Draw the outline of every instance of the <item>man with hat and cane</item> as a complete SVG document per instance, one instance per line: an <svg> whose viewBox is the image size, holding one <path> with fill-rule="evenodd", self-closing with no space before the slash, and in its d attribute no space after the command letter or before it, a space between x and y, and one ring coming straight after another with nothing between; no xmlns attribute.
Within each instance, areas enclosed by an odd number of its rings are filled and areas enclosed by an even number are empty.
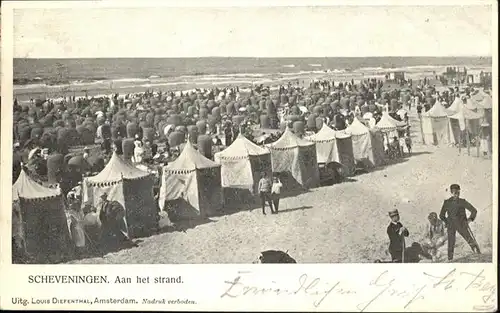
<svg viewBox="0 0 500 313"><path fill-rule="evenodd" d="M401 224L399 213L397 209L395 209L391 211L390 210L389 214L391 221L387 228L387 233L389 237L390 242L389 247L389 252L391 255L392 262L396 263L400 263L404 262L405 241L404 237L408 237L409 233L407 229Z"/></svg>
<svg viewBox="0 0 500 313"><path fill-rule="evenodd" d="M444 201L439 217L445 224L447 228L448 238L448 260L453 260L453 257L457 231L467 242L470 246L473 252L480 254L479 246L468 224L476 219L477 211L467 200L460 198L460 187L457 183L450 186L450 191L453 196ZM470 213L469 219L467 218L466 211L467 209Z"/></svg>

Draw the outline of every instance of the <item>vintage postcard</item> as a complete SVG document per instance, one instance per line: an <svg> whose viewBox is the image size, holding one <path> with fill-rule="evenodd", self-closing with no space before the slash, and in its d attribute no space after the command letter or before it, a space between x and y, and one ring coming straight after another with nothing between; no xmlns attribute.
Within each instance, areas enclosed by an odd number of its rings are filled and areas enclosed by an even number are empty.
<svg viewBox="0 0 500 313"><path fill-rule="evenodd" d="M11 1L2 4L1 19L1 282L1 309L244 311L441 311L492 312L497 309L498 151L498 99L497 2L491 1L215 1Z"/></svg>

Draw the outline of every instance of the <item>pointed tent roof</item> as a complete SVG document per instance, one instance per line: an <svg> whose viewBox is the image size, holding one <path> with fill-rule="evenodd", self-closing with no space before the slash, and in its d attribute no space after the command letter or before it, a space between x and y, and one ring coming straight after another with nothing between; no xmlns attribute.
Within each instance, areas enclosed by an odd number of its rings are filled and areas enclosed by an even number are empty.
<svg viewBox="0 0 500 313"><path fill-rule="evenodd" d="M356 116L353 120L353 121L346 129L346 133L348 133L354 136L361 135L363 135L369 133L369 128L362 124Z"/></svg>
<svg viewBox="0 0 500 313"><path fill-rule="evenodd" d="M220 165L202 155L199 151L194 148L190 141L188 141L185 146L178 158L172 162L167 165L166 170L171 171L177 171L190 172L199 169L211 168L215 167L219 167Z"/></svg>
<svg viewBox="0 0 500 313"><path fill-rule="evenodd" d="M319 142L332 141L337 139L337 131L334 130L325 124L323 124L320 130L316 133L312 135L307 137L307 139L312 141Z"/></svg>
<svg viewBox="0 0 500 313"><path fill-rule="evenodd" d="M456 113L448 117L452 119L465 120L463 119L468 120L482 119L483 117L484 116L480 113L475 112L471 110L470 110L463 105L460 110Z"/></svg>
<svg viewBox="0 0 500 313"><path fill-rule="evenodd" d="M481 101L480 100L479 105L484 109L491 109L492 107L492 99L490 95L486 94L485 94Z"/></svg>
<svg viewBox="0 0 500 313"><path fill-rule="evenodd" d="M391 118L387 111L384 111L380 120L375 126L376 127L381 130L384 131L393 131L397 129L396 124L392 121L389 119Z"/></svg>
<svg viewBox="0 0 500 313"><path fill-rule="evenodd" d="M125 161L121 158L114 152L111 158L103 170L98 174L96 176L88 177L88 182L96 184L97 183L107 183L119 181L123 178L126 179L137 179L146 177L150 175L149 173L144 171L137 168L131 164Z"/></svg>
<svg viewBox="0 0 500 313"><path fill-rule="evenodd" d="M470 110L477 110L478 106L478 101L475 99L471 97L472 98L467 98L465 103L464 104L465 107Z"/></svg>
<svg viewBox="0 0 500 313"><path fill-rule="evenodd" d="M13 184L12 188L13 202L20 198L32 200L37 199L49 198L58 196L61 194L59 189L49 188L42 185L38 183L28 176L23 169L15 183Z"/></svg>
<svg viewBox="0 0 500 313"><path fill-rule="evenodd" d="M421 115L426 116L437 118L442 117L446 117L449 115L448 114L445 107L444 107L440 101L436 101L434 105L426 112Z"/></svg>
<svg viewBox="0 0 500 313"><path fill-rule="evenodd" d="M478 90L474 93L470 95L472 96L469 96L474 99L474 100L478 102L482 101L482 100L484 96L484 92L482 90Z"/></svg>
<svg viewBox="0 0 500 313"><path fill-rule="evenodd" d="M396 127L402 127L406 126L406 123L404 121L400 121L395 119L390 115L389 115L387 111L389 121L393 123Z"/></svg>
<svg viewBox="0 0 500 313"><path fill-rule="evenodd" d="M343 130L339 130L335 131L336 137L337 139L341 139L350 138L351 136L351 134L347 133L345 129Z"/></svg>
<svg viewBox="0 0 500 313"><path fill-rule="evenodd" d="M456 97L451 105L446 109L448 114L448 115L452 115L458 112L463 105L464 104L461 98L460 97Z"/></svg>
<svg viewBox="0 0 500 313"><path fill-rule="evenodd" d="M268 145L270 149L290 149L302 146L309 146L314 144L314 143L305 139L300 138L296 135L287 127L285 131L280 138L276 141Z"/></svg>
<svg viewBox="0 0 500 313"><path fill-rule="evenodd" d="M261 147L252 142L243 135L239 133L235 140L231 144L231 145L222 151L215 154L219 158L225 159L246 158L249 156L258 156L267 154L271 153L266 149Z"/></svg>

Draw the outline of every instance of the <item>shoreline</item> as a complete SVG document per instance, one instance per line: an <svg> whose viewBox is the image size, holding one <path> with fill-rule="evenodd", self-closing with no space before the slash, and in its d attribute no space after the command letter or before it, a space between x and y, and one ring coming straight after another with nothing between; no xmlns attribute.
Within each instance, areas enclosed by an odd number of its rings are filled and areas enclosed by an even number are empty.
<svg viewBox="0 0 500 313"><path fill-rule="evenodd" d="M256 85L270 86L272 89L291 82L295 85L298 81L302 87L307 87L311 81L318 80L331 80L344 82L354 80L356 84L362 80L374 78L379 79L385 82L385 75L357 73L318 73L312 74L298 74L293 76L265 77L255 77L255 81L231 80L220 81L220 76L212 75L197 81L167 81L153 82L145 80L140 80L125 79L108 82L59 86L43 86L28 88L18 85L14 85L13 96L21 103L29 102L30 99L40 98L61 99L64 97L74 96L78 98L87 96L91 97L108 96L117 93L120 95L142 93L146 91L179 92L186 92L197 89L225 88L238 86L241 89L246 89ZM434 76L427 71L406 73L406 78L416 80L425 78ZM125 85L121 85L115 82L121 82Z"/></svg>

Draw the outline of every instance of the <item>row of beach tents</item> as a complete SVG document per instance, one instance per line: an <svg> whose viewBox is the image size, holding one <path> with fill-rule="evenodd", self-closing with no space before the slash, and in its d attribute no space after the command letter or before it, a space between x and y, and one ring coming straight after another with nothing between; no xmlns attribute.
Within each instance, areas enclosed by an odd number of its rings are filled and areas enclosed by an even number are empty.
<svg viewBox="0 0 500 313"><path fill-rule="evenodd" d="M463 132L466 131L473 136L479 136L482 126L488 126L491 130L492 122L492 101L491 96L481 91L464 100L457 96L451 105L446 109L441 102L436 101L429 111L422 114L422 131L424 140L426 144L440 145L455 144L459 143Z"/></svg>
<svg viewBox="0 0 500 313"><path fill-rule="evenodd" d="M228 148L215 154L213 161L202 155L191 142L187 141L179 157L163 168L158 204L154 198L153 191L155 176L149 172L142 170L115 153L100 173L94 176L84 178L82 185L82 205L90 204L99 211L99 201L102 194L106 193L109 200L121 203L126 211L124 218L128 236L132 238L150 235L157 227L157 203L162 211L168 208L178 216L183 218L206 217L217 214L233 200L239 200L239 205L243 205L240 198L231 198L238 190L254 194L262 172L270 173L275 172L280 173L286 190L295 185L304 188L311 188L319 186L319 173L318 164L336 162L342 165L347 175L353 175L357 162L362 162L367 167L375 167L383 164L385 159L383 144L383 131L395 129L395 124L389 120L390 116L385 112L383 118L379 123L380 129L370 129L356 118L348 128L342 131L335 131L324 124L319 132L304 138L299 138L288 127L278 140L265 146L258 146L240 134ZM32 179L23 170L13 186L14 206L14 233L24 240L26 251L33 255L44 255L69 246L70 233L64 211L65 204L60 190L43 186Z"/></svg>

